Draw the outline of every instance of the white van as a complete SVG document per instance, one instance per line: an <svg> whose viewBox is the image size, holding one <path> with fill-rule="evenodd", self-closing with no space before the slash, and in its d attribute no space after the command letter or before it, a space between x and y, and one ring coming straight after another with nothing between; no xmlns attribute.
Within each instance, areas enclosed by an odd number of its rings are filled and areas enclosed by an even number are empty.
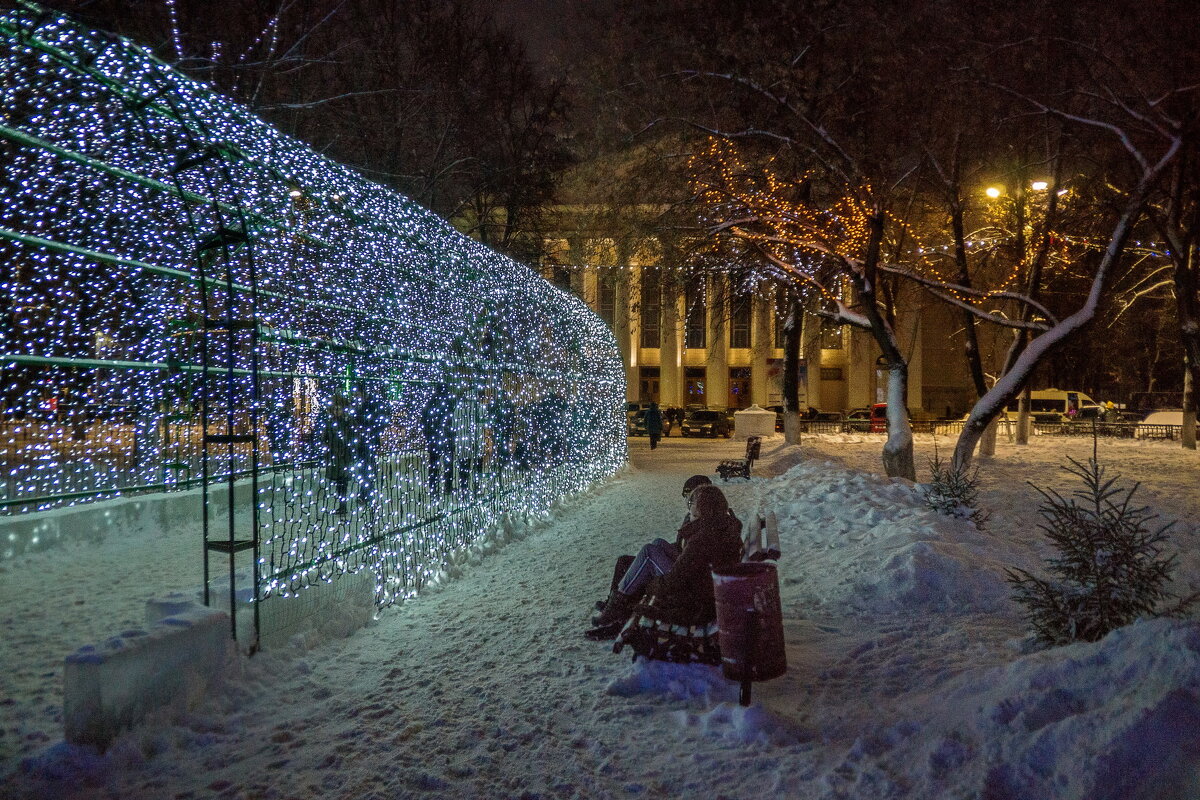
<svg viewBox="0 0 1200 800"><path fill-rule="evenodd" d="M1092 419L1102 416L1103 408L1085 393L1075 391L1052 389L1031 391L1030 410L1034 422L1043 423L1057 423L1072 420ZM1019 397L1010 401L1007 410L1011 416L1019 411Z"/></svg>

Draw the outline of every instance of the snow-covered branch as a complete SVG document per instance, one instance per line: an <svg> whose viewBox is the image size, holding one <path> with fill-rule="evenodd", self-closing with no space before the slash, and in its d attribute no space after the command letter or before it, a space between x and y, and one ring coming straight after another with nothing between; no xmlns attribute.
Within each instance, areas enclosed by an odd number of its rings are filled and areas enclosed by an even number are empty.
<svg viewBox="0 0 1200 800"><path fill-rule="evenodd" d="M922 285L940 298L952 304L969 311L980 318L1007 327L1034 330L1046 330L1059 321L1044 305L1025 294L1011 291L991 292L925 277L909 269L895 265L881 264L877 267L882 271L901 276ZM954 295L962 295L984 299L995 299L1010 300L1030 307L1043 317L1047 322L1024 322L1020 320L1006 318L986 312L959 298Z"/></svg>

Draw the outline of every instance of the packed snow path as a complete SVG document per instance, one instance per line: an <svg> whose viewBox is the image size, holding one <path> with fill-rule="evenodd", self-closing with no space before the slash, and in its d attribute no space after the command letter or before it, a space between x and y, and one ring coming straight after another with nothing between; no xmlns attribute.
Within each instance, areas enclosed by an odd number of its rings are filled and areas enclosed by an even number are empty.
<svg viewBox="0 0 1200 800"><path fill-rule="evenodd" d="M865 463L878 441L810 440L803 453L769 446L755 480L723 484L743 520L759 506L780 514L784 553L780 563L789 673L756 687L751 708L736 705L737 689L712 668L638 663L582 637L594 601L605 594L614 557L656 536L671 536L682 516L681 483L743 449L743 443L668 439L652 454L645 440L631 441L632 468L588 495L572 499L528 537L474 556L458 576L343 640L301 642L251 658L189 711L166 711L121 738L103 758L60 745L36 755L0 785L0 796L90 798L714 797L929 798L946 797L1195 798L1200 780L1200 627L1164 621L1137 623L1099 643L1023 655L1024 626L1008 601L1000 567L1035 567L1038 542L1031 525L1037 498L1020 480L1003 481L985 492L998 517L986 533L929 512L909 485L850 470L832 457ZM3 714L6 765L62 736L53 723L61 654L21 652L20 671L32 680L38 664L51 666L40 684L27 685ZM1195 485L1196 456L1171 449L1129 448L1112 460L1128 479L1159 479L1120 466L1158 463L1164 486ZM1183 552L1181 580L1197 580L1195 497L1166 489L1163 514L1185 518L1173 541ZM1026 452L994 465L998 474L1054 480L1062 456ZM55 564L84 562L109 548L102 544L70 549L56 561L37 559L42 585L59 580ZM10 567L4 595L7 636L18 628L6 605L20 592L34 593L28 570ZM50 636L64 607L49 603L29 637ZM102 635L126 623L119 614L101 614ZM86 589L77 566L61 567Z"/></svg>

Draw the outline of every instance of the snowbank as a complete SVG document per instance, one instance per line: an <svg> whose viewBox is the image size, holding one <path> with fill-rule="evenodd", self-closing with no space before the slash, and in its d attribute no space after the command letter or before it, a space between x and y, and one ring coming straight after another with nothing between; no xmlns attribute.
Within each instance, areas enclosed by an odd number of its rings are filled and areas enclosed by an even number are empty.
<svg viewBox="0 0 1200 800"><path fill-rule="evenodd" d="M654 451L635 442L632 467L605 484L468 548L431 589L343 639L303 638L236 663L192 709L164 708L116 739L105 754L61 743L61 658L82 640L90 618L117 630L142 625L146 606L123 598L173 588L195 564L191 537L109 536L103 543L63 547L64 558L32 552L0 565L5 704L0 702L5 798L322 797L342 798L699 796L941 800L952 798L1090 800L1193 800L1200 795L1200 627L1194 622L1149 619L1115 632L1101 642L1030 652L1028 629L1007 597L1001 567L1039 568L1045 548L1036 530L1038 497L1024 481L1070 490L1058 465L1091 444L1038 441L1027 451L1002 446L983 471L982 500L993 515L985 531L925 509L918 486L868 473L879 465L879 444L807 437L803 448L767 447L752 480L721 483L740 517L773 510L779 518L783 555L778 564L789 672L754 687L752 706L737 706L737 689L717 668L636 662L582 637L595 599L604 596L613 557L678 526L681 482L744 450L742 443L668 438ZM1177 589L1186 590L1200 575L1196 455L1131 442L1128 447L1106 444L1114 470L1143 483L1142 501L1180 522L1171 539L1181 555ZM43 585L66 587L57 602L46 602Z"/></svg>
<svg viewBox="0 0 1200 800"><path fill-rule="evenodd" d="M1008 590L1003 573L1004 566L1025 565L1029 558L995 535L977 529L972 522L942 516L926 506L922 488L907 481L846 471L825 460L801 462L774 480L759 502L774 509L779 519L781 543L785 553L803 552L812 563L811 575L799 592L803 602L881 612L957 609L964 612L994 612L1009 609Z"/></svg>
<svg viewBox="0 0 1200 800"><path fill-rule="evenodd" d="M929 708L937 715L927 722L914 717L905 728L905 742L893 757L904 757L921 766L914 773L922 785L916 796L937 796L948 784L971 785L983 796L994 800L1040 797L1128 800L1134 798L1193 800L1200 796L1200 623L1152 619L1115 631L1099 643L1074 645L1022 656L1009 664L964 675ZM970 781L949 774L967 769Z"/></svg>

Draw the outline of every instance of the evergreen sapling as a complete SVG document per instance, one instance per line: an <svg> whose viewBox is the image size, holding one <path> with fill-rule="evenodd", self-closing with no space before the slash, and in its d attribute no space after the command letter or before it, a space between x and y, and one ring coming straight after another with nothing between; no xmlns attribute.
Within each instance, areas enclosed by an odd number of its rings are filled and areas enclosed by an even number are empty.
<svg viewBox="0 0 1200 800"><path fill-rule="evenodd" d="M930 483L924 487L925 501L928 506L941 514L970 520L981 530L990 514L977 507L979 481L977 468L970 470L945 463L941 460L935 445L934 457L928 462L932 473Z"/></svg>
<svg viewBox="0 0 1200 800"><path fill-rule="evenodd" d="M1085 465L1073 459L1063 469L1079 477L1085 486L1066 498L1054 491L1033 486L1045 499L1039 510L1046 523L1040 525L1059 553L1046 560L1051 579L1041 579L1021 569L1006 570L1015 601L1023 605L1038 640L1051 646L1079 641L1094 641L1142 616L1159 614L1158 605L1172 596L1165 588L1175 565L1175 555L1161 555L1172 522L1153 529L1150 524L1158 517L1146 508L1130 504L1139 484L1126 489L1115 485L1119 475L1105 479L1105 469L1093 458ZM1195 594L1164 613L1180 613L1196 599Z"/></svg>

